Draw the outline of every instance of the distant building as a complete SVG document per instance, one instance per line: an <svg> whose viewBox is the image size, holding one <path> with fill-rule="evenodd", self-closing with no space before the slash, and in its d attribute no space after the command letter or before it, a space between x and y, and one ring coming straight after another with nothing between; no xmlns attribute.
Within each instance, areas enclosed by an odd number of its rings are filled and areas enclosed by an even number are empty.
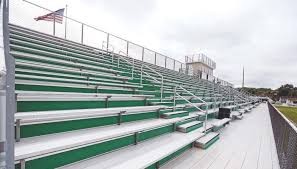
<svg viewBox="0 0 297 169"><path fill-rule="evenodd" d="M185 61L187 66L189 70L192 75L197 77L201 79L213 80L214 79L213 72L215 68L216 70L216 63L204 54L193 54L195 55L187 56L185 57Z"/></svg>
<svg viewBox="0 0 297 169"><path fill-rule="evenodd" d="M280 96L279 102L285 104L292 106L297 106L297 97L283 96L281 98Z"/></svg>

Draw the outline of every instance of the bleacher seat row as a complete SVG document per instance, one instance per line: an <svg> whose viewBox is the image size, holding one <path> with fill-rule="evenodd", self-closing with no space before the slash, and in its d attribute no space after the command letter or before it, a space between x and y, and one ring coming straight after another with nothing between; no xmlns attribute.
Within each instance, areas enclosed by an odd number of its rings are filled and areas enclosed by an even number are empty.
<svg viewBox="0 0 297 169"><path fill-rule="evenodd" d="M239 118L244 113L251 110L255 101L237 90L190 76L184 73L164 68L110 52L56 37L15 25L10 24L10 53L15 59L15 92L17 104L17 111L15 115L15 165L17 169L83 168L90 167L103 169L112 168L132 168L157 168L187 150L195 146L205 149L219 139L219 129L229 123L235 117ZM218 119L219 108L228 108L233 112L231 118Z"/></svg>

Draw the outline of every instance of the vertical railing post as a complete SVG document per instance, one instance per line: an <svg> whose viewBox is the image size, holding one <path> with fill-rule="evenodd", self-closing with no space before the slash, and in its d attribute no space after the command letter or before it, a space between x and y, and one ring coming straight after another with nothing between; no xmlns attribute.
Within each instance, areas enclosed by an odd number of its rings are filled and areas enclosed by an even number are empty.
<svg viewBox="0 0 297 169"><path fill-rule="evenodd" d="M163 100L163 80L164 82L163 76L161 76L161 103Z"/></svg>
<svg viewBox="0 0 297 169"><path fill-rule="evenodd" d="M175 70L175 68L176 60L174 60L173 70Z"/></svg>
<svg viewBox="0 0 297 169"><path fill-rule="evenodd" d="M173 111L177 110L176 109L176 92L177 86L175 86L174 88L174 92L173 90L174 94L173 100L174 104Z"/></svg>
<svg viewBox="0 0 297 169"><path fill-rule="evenodd" d="M55 37L55 29L56 17L56 13L54 11L53 16L54 14L53 21L53 34Z"/></svg>
<svg viewBox="0 0 297 169"><path fill-rule="evenodd" d="M142 85L143 73L143 63L142 61L141 70L140 81L140 85Z"/></svg>
<svg viewBox="0 0 297 169"><path fill-rule="evenodd" d="M157 53L155 51L154 62L155 66L156 65L157 59Z"/></svg>
<svg viewBox="0 0 297 169"><path fill-rule="evenodd" d="M132 80L134 77L134 62L135 62L134 58L132 58Z"/></svg>
<svg viewBox="0 0 297 169"><path fill-rule="evenodd" d="M208 112L208 105L205 101L206 108L205 115L205 121L204 132L206 135L207 126Z"/></svg>
<svg viewBox="0 0 297 169"><path fill-rule="evenodd" d="M126 47L126 55L129 56L129 41L125 41L127 42Z"/></svg>
<svg viewBox="0 0 297 169"><path fill-rule="evenodd" d="M142 47L142 62L144 62L144 47Z"/></svg>
<svg viewBox="0 0 297 169"><path fill-rule="evenodd" d="M107 44L106 49L108 53L109 50L109 40L110 36L109 38L110 34L108 32L107 34L107 38L106 42Z"/></svg>
<svg viewBox="0 0 297 169"><path fill-rule="evenodd" d="M84 24L82 22L81 27L81 42L83 45L84 35Z"/></svg>
<svg viewBox="0 0 297 169"><path fill-rule="evenodd" d="M165 56L165 68L167 68L167 56Z"/></svg>

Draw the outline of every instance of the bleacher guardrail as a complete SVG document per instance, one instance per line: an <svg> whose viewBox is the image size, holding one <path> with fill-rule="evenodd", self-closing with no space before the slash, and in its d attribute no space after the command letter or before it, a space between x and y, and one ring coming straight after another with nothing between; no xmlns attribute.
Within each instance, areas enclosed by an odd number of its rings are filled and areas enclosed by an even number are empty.
<svg viewBox="0 0 297 169"><path fill-rule="evenodd" d="M174 95L173 99L174 105L174 112L176 108L176 96L180 97L181 98L187 102L192 106L196 108L197 110L205 113L204 128L204 133L206 133L207 127L208 111L208 103L204 101L204 100L197 96L192 93L184 88L185 87L179 86L175 86L174 91ZM206 110L203 110L184 97L177 92L178 87L179 88L182 89L182 90L199 100L206 106Z"/></svg>
<svg viewBox="0 0 297 169"><path fill-rule="evenodd" d="M94 47L99 48L104 41L108 50L112 44L115 47L113 52L117 53L124 50L127 55L139 60L160 66L166 68L173 70L178 71L185 68L186 64L182 63L182 62L143 46L136 43L130 41L118 36L77 20L72 18L68 16L63 15L63 23L59 24L54 22L42 22L42 21L37 24L34 18L54 11L27 0L19 1L21 0L13 0L12 3L13 9L21 8L21 10L27 14L21 17L28 16L32 18L18 18L18 16L13 14L14 10L12 10L13 15L11 15L10 19L10 23L15 24L26 27L31 29L76 42ZM23 10L30 10L30 12L26 12Z"/></svg>
<svg viewBox="0 0 297 169"><path fill-rule="evenodd" d="M278 156L279 164L281 169L296 169L297 167L297 127L289 120L276 108L269 102L268 101L268 106L272 125L275 142Z"/></svg>

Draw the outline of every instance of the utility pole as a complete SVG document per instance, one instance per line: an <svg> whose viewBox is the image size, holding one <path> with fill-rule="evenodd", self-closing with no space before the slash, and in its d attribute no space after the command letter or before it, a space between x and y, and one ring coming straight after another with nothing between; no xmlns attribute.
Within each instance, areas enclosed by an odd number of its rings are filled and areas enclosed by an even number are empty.
<svg viewBox="0 0 297 169"><path fill-rule="evenodd" d="M244 76L244 68L243 66L243 71L242 84L242 90L244 87L244 79L245 81Z"/></svg>

